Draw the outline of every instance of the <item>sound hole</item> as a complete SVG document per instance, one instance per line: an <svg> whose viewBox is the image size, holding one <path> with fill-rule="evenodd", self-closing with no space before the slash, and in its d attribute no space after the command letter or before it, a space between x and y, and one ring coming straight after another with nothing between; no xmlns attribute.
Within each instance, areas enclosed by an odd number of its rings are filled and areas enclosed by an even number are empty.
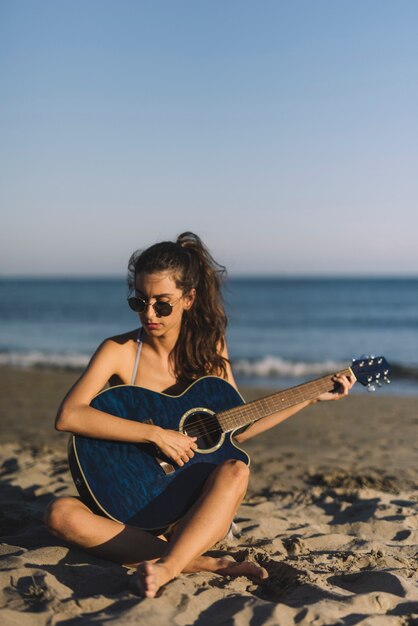
<svg viewBox="0 0 418 626"><path fill-rule="evenodd" d="M215 415L204 411L197 411L187 416L183 425L183 432L189 436L198 437L196 442L199 450L206 450L214 448L219 444L222 434L220 427Z"/></svg>

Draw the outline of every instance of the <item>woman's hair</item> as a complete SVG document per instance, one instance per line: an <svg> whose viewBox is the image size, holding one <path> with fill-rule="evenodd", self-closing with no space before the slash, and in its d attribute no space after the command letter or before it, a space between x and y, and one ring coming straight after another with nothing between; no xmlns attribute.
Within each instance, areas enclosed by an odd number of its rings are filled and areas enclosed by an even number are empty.
<svg viewBox="0 0 418 626"><path fill-rule="evenodd" d="M171 355L175 374L178 379L192 380L205 375L226 375L226 360L221 354L225 344L224 337L227 324L227 319L224 309L220 283L227 273L225 267L217 263L199 237L191 232L183 232L175 242L167 241L155 244L143 251L138 250L132 254L128 266L128 286L130 291L134 290L136 274L147 273L170 272L177 286L186 295L192 288L196 290L195 300L191 308L183 312L180 334Z"/></svg>

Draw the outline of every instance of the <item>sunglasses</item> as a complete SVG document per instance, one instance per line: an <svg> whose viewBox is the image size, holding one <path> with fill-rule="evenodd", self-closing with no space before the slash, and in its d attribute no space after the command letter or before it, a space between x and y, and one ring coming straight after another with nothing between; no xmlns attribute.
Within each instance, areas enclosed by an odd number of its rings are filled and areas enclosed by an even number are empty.
<svg viewBox="0 0 418 626"><path fill-rule="evenodd" d="M156 301L151 305L155 312L158 317L166 317L170 315L174 306L181 298L181 297L171 303L164 301ZM143 313L148 307L150 303L138 297L133 296L128 298L128 303L131 309L138 313Z"/></svg>

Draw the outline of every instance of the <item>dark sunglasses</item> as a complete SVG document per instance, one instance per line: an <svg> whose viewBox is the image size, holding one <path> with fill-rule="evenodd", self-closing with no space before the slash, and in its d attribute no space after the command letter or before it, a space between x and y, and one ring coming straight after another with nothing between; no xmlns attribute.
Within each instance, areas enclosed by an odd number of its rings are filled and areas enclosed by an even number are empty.
<svg viewBox="0 0 418 626"><path fill-rule="evenodd" d="M157 301L152 304L152 306L157 316L162 317L166 317L170 315L174 306L181 298L179 298L172 303L164 301ZM128 298L128 304L132 310L138 313L142 313L146 310L150 303L138 297L132 296Z"/></svg>

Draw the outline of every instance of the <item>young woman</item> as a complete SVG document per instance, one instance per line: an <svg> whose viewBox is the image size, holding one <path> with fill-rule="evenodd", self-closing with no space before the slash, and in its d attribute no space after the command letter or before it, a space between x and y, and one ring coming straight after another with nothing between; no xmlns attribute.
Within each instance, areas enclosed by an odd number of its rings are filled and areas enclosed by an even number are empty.
<svg viewBox="0 0 418 626"><path fill-rule="evenodd" d="M163 429L155 425L121 419L91 407L89 402L108 384L132 384L171 395L179 395L197 378L207 375L218 375L236 387L228 358L225 335L227 321L221 299L221 279L225 270L217 264L199 238L194 233L186 232L179 236L176 242L160 242L141 252L134 253L129 261L128 280L130 292L129 305L138 312L141 328L106 340L98 348L85 371L61 403L56 420L56 429L80 435L119 441L152 443L177 465L182 466L192 458L197 447L194 438L173 430ZM181 573L205 570L226 575L243 575L260 580L267 577L266 570L251 562L238 563L229 557L213 558L203 554L226 535L247 488L249 470L245 462L230 460L221 464L212 472L198 500L176 524L169 537L158 536L95 514L78 498L68 497L57 498L47 509L45 519L50 531L61 538L98 556L124 564L138 566L138 581L146 597L153 597L161 586ZM273 426L310 404L306 402L257 421L234 438L240 443ZM335 377L336 391L318 396L318 400L338 399L347 395L354 382L347 377Z"/></svg>

